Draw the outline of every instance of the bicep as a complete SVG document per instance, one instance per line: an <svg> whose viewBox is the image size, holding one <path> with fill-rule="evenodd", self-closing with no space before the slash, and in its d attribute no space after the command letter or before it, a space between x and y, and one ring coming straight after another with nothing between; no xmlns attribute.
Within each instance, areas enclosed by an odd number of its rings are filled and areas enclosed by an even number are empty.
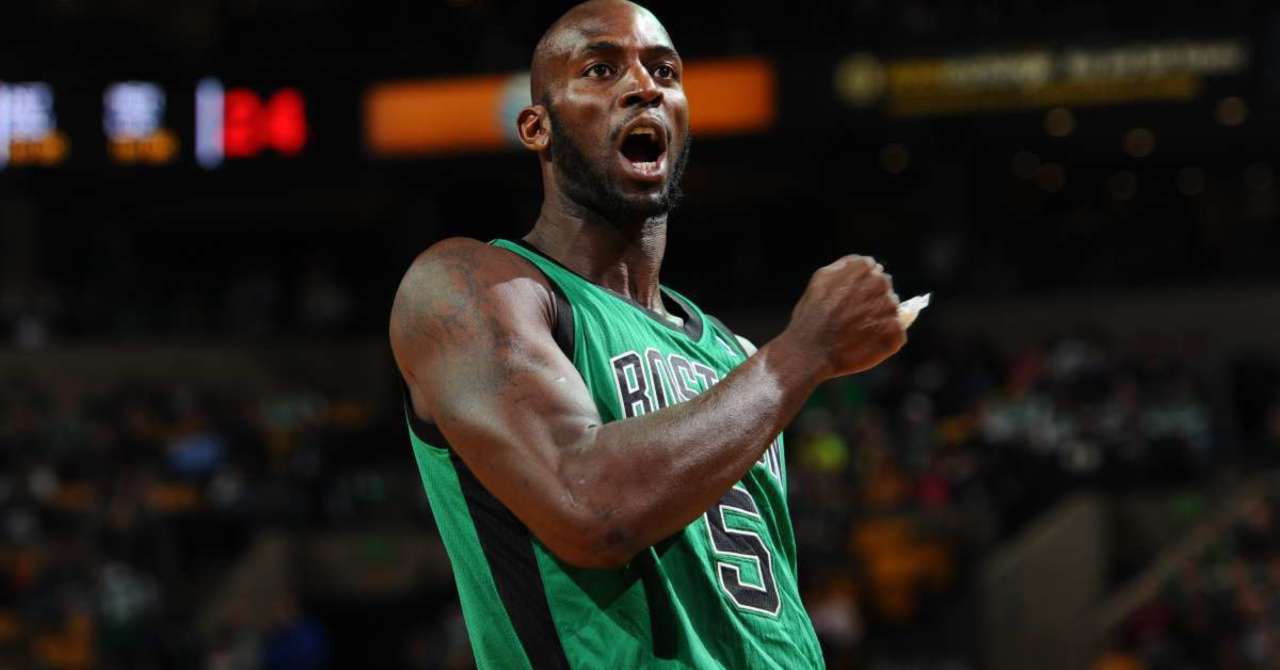
<svg viewBox="0 0 1280 670"><path fill-rule="evenodd" d="M577 510L566 468L588 433L602 422L580 375L555 342L545 314L539 310L536 290L528 277L499 282L473 271L460 278L449 272L418 285L401 287L419 294L398 300L392 332L393 350L410 386L454 450L482 484L549 546L574 540Z"/></svg>
<svg viewBox="0 0 1280 670"><path fill-rule="evenodd" d="M484 483L492 489L506 487L510 478L557 473L585 429L600 425L600 417L579 374L549 336L511 334L513 341L504 343L483 335L460 345L442 347L424 363L425 374L414 382L440 430ZM492 487L485 474L486 469L492 469Z"/></svg>

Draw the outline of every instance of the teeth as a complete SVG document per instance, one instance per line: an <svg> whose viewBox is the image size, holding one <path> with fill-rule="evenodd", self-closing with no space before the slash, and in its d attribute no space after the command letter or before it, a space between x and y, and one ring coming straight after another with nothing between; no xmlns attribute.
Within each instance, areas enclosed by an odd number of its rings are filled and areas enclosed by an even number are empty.
<svg viewBox="0 0 1280 670"><path fill-rule="evenodd" d="M656 139L657 133L655 129L647 127L640 127L633 130L628 134L632 136L639 135L646 135Z"/></svg>

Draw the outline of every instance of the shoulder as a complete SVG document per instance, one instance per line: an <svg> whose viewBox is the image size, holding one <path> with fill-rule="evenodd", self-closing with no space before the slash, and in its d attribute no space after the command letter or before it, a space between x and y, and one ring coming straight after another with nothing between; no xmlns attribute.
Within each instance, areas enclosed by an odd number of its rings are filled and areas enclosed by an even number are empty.
<svg viewBox="0 0 1280 670"><path fill-rule="evenodd" d="M727 326L724 322L715 316L704 312L706 319L714 324L726 335L734 338L744 351L747 357L754 355L758 349L749 339L738 334Z"/></svg>
<svg viewBox="0 0 1280 670"><path fill-rule="evenodd" d="M469 238L455 237L440 241L418 254L408 269L401 286L430 286L439 281L466 279L475 284L496 280L508 280L525 276L536 279L538 272L530 263L517 255L499 247Z"/></svg>
<svg viewBox="0 0 1280 670"><path fill-rule="evenodd" d="M400 283L392 308L390 328L393 346L400 340L428 334L438 337L450 335L451 325L467 321L483 320L491 328L513 320L541 319L551 314L553 307L550 287L542 273L527 260L509 251L474 239L457 237L440 241L419 254L411 264Z"/></svg>

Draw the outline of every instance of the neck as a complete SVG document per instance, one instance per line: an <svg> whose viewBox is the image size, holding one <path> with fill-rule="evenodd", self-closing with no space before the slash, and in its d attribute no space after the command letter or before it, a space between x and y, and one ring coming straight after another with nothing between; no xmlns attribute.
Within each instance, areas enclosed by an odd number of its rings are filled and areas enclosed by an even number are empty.
<svg viewBox="0 0 1280 670"><path fill-rule="evenodd" d="M659 288L659 274L666 246L667 215L620 221L606 220L599 213L572 201L559 191L548 191L550 195L544 200L538 220L525 240L556 260L591 281L623 295L661 314L666 314Z"/></svg>

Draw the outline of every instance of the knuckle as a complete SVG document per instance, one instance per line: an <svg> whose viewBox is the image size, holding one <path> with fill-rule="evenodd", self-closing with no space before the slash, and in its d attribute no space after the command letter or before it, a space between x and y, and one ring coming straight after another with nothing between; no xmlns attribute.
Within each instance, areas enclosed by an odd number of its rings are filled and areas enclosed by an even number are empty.
<svg viewBox="0 0 1280 670"><path fill-rule="evenodd" d="M856 255L846 255L842 256L832 263L833 266L838 267L855 266L857 263L860 257Z"/></svg>

